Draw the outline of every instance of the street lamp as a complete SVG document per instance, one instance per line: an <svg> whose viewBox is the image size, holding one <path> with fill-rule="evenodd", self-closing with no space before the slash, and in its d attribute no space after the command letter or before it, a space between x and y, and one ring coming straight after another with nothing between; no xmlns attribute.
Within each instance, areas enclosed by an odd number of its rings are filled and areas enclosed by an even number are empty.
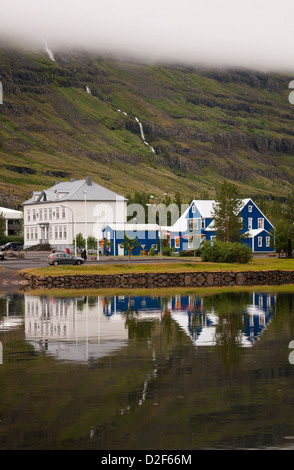
<svg viewBox="0 0 294 470"><path fill-rule="evenodd" d="M162 259L162 240L161 223L161 218L159 213L159 225L160 243L160 251L161 261ZM160 204L163 197L167 196L167 193L164 193L163 195L159 197L156 197L152 195L151 194L150 198L154 199Z"/></svg>
<svg viewBox="0 0 294 470"><path fill-rule="evenodd" d="M86 252L88 252L87 243L87 225L86 208L87 196L87 192L88 191L84 190L83 191L85 197L85 201L84 199L85 203L85 244Z"/></svg>
<svg viewBox="0 0 294 470"><path fill-rule="evenodd" d="M74 241L74 249L75 257L77 254L76 239L75 230L74 215L73 211L70 207L62 205L60 206L64 208L65 208L71 211L72 215L72 233Z"/></svg>

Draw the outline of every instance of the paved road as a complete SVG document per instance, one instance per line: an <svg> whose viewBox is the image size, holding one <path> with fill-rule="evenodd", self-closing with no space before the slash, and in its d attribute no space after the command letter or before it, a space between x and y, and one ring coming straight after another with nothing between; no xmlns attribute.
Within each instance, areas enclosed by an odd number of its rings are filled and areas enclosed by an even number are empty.
<svg viewBox="0 0 294 470"><path fill-rule="evenodd" d="M22 280L22 278L17 272L23 269L40 267L44 267L48 266L47 260L49 253L47 252L28 252L24 254L24 258L6 258L2 261L0 261L0 266L6 269L0 269L0 288L7 290L7 287L12 288L19 285ZM105 264L127 264L128 262L127 257L112 257L100 256L100 260L94 259L88 259L85 264L94 264L98 265ZM158 263L161 259L158 257L149 258L139 257L141 258L132 257L131 262L133 263ZM163 259L163 262L189 262L184 258L178 258L170 257Z"/></svg>
<svg viewBox="0 0 294 470"><path fill-rule="evenodd" d="M6 258L2 261L0 261L0 267L4 267L5 269L0 269L0 288L7 290L8 286L11 289L19 286L22 279L22 277L16 273L23 269L48 266L47 260L49 253L47 252L28 252L24 254L24 258ZM128 260L127 257L114 257L100 256L100 260L94 259L90 259L86 261L86 264L95 264L99 265L104 264L127 264ZM131 257L131 264L138 263L150 264L160 262L160 256L155 257ZM192 263L194 258L177 257L167 257L163 258L163 263Z"/></svg>

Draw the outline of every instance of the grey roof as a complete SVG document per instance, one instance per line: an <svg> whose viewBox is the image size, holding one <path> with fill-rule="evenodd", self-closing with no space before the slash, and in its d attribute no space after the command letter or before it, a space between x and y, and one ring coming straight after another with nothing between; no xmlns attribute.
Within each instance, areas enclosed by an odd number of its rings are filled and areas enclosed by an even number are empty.
<svg viewBox="0 0 294 470"><path fill-rule="evenodd" d="M34 192L32 198L24 202L23 205L27 205L42 202L54 202L77 201L84 201L86 196L86 201L128 201L124 197L113 192L93 182L88 176L86 179L80 180L72 180L64 182L58 182L50 188L39 192Z"/></svg>

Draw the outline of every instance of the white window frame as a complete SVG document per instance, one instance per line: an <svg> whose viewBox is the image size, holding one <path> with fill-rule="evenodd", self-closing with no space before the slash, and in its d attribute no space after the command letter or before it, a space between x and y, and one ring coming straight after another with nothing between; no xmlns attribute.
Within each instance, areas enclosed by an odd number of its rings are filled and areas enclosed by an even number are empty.
<svg viewBox="0 0 294 470"><path fill-rule="evenodd" d="M251 218L248 218L248 228L249 230L252 229L253 223L253 218L249 217Z"/></svg>
<svg viewBox="0 0 294 470"><path fill-rule="evenodd" d="M248 212L252 212L252 205L249 205L248 208Z"/></svg>
<svg viewBox="0 0 294 470"><path fill-rule="evenodd" d="M192 230L192 232L196 230L198 230L198 218L192 218L190 219L189 220L189 229L190 233Z"/></svg>
<svg viewBox="0 0 294 470"><path fill-rule="evenodd" d="M196 212L196 208L194 204L192 207L192 213L195 213Z"/></svg>
<svg viewBox="0 0 294 470"><path fill-rule="evenodd" d="M266 239L266 247L270 247L270 236L267 236Z"/></svg>
<svg viewBox="0 0 294 470"><path fill-rule="evenodd" d="M258 229L263 229L264 227L264 218L258 218Z"/></svg>
<svg viewBox="0 0 294 470"><path fill-rule="evenodd" d="M262 243L263 239L260 235L258 238L258 247L262 247Z"/></svg>
<svg viewBox="0 0 294 470"><path fill-rule="evenodd" d="M201 228L204 229L205 229L205 218L202 218L201 221Z"/></svg>

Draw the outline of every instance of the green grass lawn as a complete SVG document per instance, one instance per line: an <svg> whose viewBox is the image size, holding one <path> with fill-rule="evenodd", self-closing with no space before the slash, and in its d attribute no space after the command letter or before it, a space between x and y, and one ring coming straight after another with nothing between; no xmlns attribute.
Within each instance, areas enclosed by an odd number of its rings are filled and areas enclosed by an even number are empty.
<svg viewBox="0 0 294 470"><path fill-rule="evenodd" d="M160 273L164 272L168 273L187 272L196 272L232 271L236 272L243 271L249 271L288 270L294 270L294 259L262 258L255 258L246 264L226 263L206 263L196 260L193 266L193 260L186 259L185 261L172 263L172 262L165 263L164 260L149 264L145 263L131 263L130 268L127 264L115 264L111 265L99 264L87 264L80 266L50 266L43 268L33 268L20 271L32 274L38 276L45 276L76 275L74 274L91 275L100 274L107 275L129 273Z"/></svg>

